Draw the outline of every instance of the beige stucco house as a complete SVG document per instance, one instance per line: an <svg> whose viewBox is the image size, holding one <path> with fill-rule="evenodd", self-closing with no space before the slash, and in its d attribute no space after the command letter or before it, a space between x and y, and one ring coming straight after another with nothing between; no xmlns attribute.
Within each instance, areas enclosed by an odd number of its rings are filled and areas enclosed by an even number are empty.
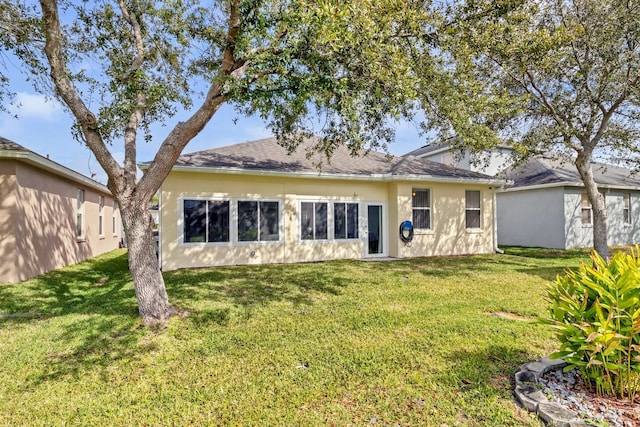
<svg viewBox="0 0 640 427"><path fill-rule="evenodd" d="M119 212L109 191L105 186L85 176L37 154L11 141L0 137L0 282L18 282L67 265L76 263L119 247L121 229Z"/></svg>
<svg viewBox="0 0 640 427"><path fill-rule="evenodd" d="M583 182L572 161L563 161L542 155L534 157L514 167L512 149L503 146L481 153L478 165L474 163L469 152L460 153L457 157L448 143L425 146L406 154L456 166L461 168L503 177L508 180L508 185L497 193L497 207L498 241L500 245L556 248L563 249L593 247L593 213ZM640 190L640 179L633 170L613 165L595 162L592 164L594 180L605 199L607 211L607 238L610 245L617 246L634 245L640 242Z"/></svg>
<svg viewBox="0 0 640 427"><path fill-rule="evenodd" d="M339 259L356 259L382 257L407 257L491 253L496 247L494 190L502 181L489 176L412 157L399 158L372 151L361 157L352 157L346 148L337 149L329 162L318 154L308 155L309 141L290 155L272 138L181 155L160 189L160 263L163 270L192 267L242 264L285 263ZM414 238L406 242L400 237L400 224L411 220Z"/></svg>

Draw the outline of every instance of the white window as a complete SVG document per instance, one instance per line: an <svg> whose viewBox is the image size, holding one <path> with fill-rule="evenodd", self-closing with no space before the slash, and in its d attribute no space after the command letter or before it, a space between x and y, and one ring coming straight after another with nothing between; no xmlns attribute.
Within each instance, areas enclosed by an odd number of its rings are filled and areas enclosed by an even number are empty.
<svg viewBox="0 0 640 427"><path fill-rule="evenodd" d="M592 207L586 192L581 193L581 221L583 225L592 224Z"/></svg>
<svg viewBox="0 0 640 427"><path fill-rule="evenodd" d="M300 213L300 232L301 240L328 240L328 203L324 202L301 202Z"/></svg>
<svg viewBox="0 0 640 427"><path fill-rule="evenodd" d="M623 193L623 222L626 224L631 224L630 200L630 193Z"/></svg>
<svg viewBox="0 0 640 427"><path fill-rule="evenodd" d="M334 229L334 239L359 239L359 223L358 219L359 215L358 203L349 203L335 202L333 205L333 211L334 219L333 217Z"/></svg>
<svg viewBox="0 0 640 427"><path fill-rule="evenodd" d="M415 229L431 229L431 209L430 190L426 189L413 189L412 194L412 221Z"/></svg>
<svg viewBox="0 0 640 427"><path fill-rule="evenodd" d="M85 194L83 189L77 189L76 217L76 235L78 239L84 238L84 225L83 221L84 217L84 196Z"/></svg>
<svg viewBox="0 0 640 427"><path fill-rule="evenodd" d="M237 223L238 231L238 240L246 242L257 241L280 241L279 202L271 201L238 201L237 205L238 219Z"/></svg>
<svg viewBox="0 0 640 427"><path fill-rule="evenodd" d="M98 219L99 223L98 226L99 236L103 236L104 235L103 222L103 216L104 200L104 196L100 195L97 197L99 198L98 203L99 212Z"/></svg>
<svg viewBox="0 0 640 427"><path fill-rule="evenodd" d="M474 190L465 190L465 223L467 229L477 229L481 228L481 195L480 191Z"/></svg>
<svg viewBox="0 0 640 427"><path fill-rule="evenodd" d="M116 213L118 208L117 203L114 199L113 203L112 214L112 232L114 236L117 235L117 217Z"/></svg>
<svg viewBox="0 0 640 427"><path fill-rule="evenodd" d="M183 200L183 243L210 242L230 242L230 201L195 200Z"/></svg>

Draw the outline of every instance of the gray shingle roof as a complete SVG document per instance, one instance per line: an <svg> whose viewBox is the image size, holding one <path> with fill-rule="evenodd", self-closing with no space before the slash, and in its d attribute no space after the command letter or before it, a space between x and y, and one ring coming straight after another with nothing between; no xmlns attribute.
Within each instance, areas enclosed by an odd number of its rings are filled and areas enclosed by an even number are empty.
<svg viewBox="0 0 640 427"><path fill-rule="evenodd" d="M574 185L582 186L582 181L574 165L570 162L564 162L540 158L535 158L506 173L506 178L514 182L512 188L555 184ZM599 163L594 163L593 166L594 177L597 184L613 187L636 187L640 188L640 176L634 176L630 169Z"/></svg>
<svg viewBox="0 0 640 427"><path fill-rule="evenodd" d="M25 151L29 151L29 150L22 146L12 141L0 136L0 150L6 150Z"/></svg>
<svg viewBox="0 0 640 427"><path fill-rule="evenodd" d="M311 151L314 141L306 140L294 153L288 154L286 149L278 144L276 137L248 142L181 155L176 162L175 167L226 169L237 169L251 171L261 171L293 173L321 173L327 175L358 175L363 176L388 175L398 177L411 175L451 179L482 180L496 180L494 177L414 157L397 157L374 151L369 151L358 157L353 156L345 146L337 147L329 162L323 154Z"/></svg>

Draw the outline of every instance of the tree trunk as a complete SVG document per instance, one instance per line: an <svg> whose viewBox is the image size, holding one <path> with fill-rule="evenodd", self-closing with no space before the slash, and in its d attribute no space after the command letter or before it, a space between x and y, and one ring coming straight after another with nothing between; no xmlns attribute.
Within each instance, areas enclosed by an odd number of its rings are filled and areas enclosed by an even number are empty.
<svg viewBox="0 0 640 427"><path fill-rule="evenodd" d="M609 260L609 252L607 236L607 212L604 195L598 191L597 185L594 179L591 158L591 154L584 153L579 153L575 164L584 184L592 208L593 220L593 246L595 251L608 262Z"/></svg>
<svg viewBox="0 0 640 427"><path fill-rule="evenodd" d="M156 247L152 232L151 221L151 216L146 207L134 207L124 205L121 209L127 239L129 267L133 280L140 315L145 325L165 322L171 317L179 314L177 310L173 308L169 302L163 277L160 271L156 251Z"/></svg>

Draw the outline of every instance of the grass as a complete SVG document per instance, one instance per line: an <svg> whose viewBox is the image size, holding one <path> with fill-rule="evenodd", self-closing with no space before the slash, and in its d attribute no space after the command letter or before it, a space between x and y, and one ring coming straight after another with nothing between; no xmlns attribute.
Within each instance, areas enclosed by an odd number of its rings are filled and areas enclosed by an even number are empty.
<svg viewBox="0 0 640 427"><path fill-rule="evenodd" d="M542 316L546 307L542 297L546 282L587 256L585 252L557 252L509 248L506 255L419 259L384 262L344 261L308 264L182 270L164 273L171 302L192 313L188 318L172 320L166 329L155 332L140 326L125 252L119 251L18 284L0 284L0 425L336 425L541 426L535 417L514 403L511 380L520 365L550 353L555 345L550 332L542 325L514 319ZM513 319L493 316L495 312L514 313Z"/></svg>

